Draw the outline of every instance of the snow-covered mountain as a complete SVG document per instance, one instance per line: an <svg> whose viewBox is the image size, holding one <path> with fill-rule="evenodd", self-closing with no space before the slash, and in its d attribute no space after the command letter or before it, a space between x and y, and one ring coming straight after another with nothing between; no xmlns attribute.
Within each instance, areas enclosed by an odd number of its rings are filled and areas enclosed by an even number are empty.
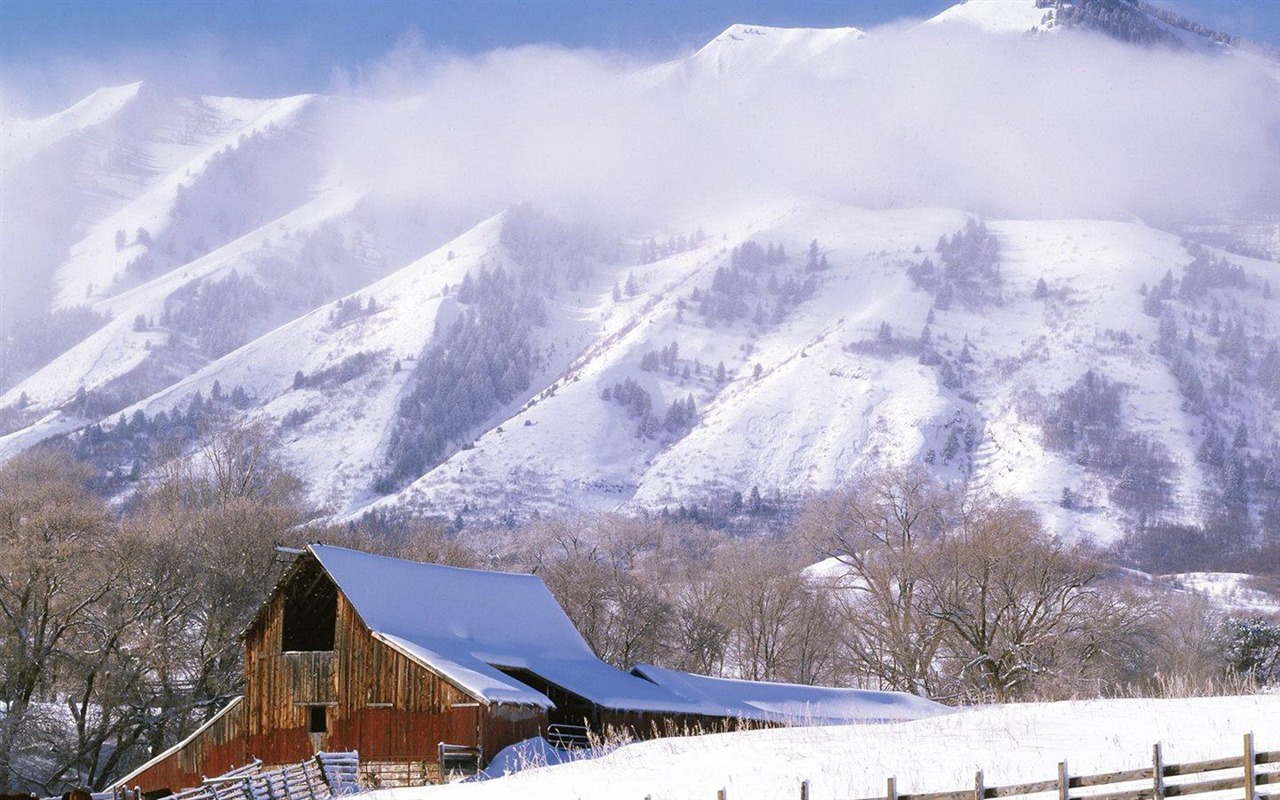
<svg viewBox="0 0 1280 800"><path fill-rule="evenodd" d="M845 198L774 192L690 205L623 226L511 203L454 207L376 191L331 168L328 136L360 100L310 95L276 100L180 97L147 83L101 90L51 118L3 121L5 195L0 253L0 459L48 441L99 463L111 491L127 491L165 439L188 442L211 423L260 422L308 485L311 499L341 518L376 511L497 519L575 508L745 513L841 484L875 462L923 463L946 479L1031 499L1059 532L1109 540L1139 517L1188 524L1227 508L1280 517L1280 329L1279 225L1269 213L1197 223L1207 246L1133 219L999 219L976 208L858 208ZM824 83L858 80L855 56L877 33L733 26L688 58L634 71L628 78L650 93L681 91L696 98L748 97L758 81L802 73ZM968 0L920 26L932 37L954 31L1000 37L1090 29L1147 47L1200 47L1209 58L1269 59L1267 50L1127 0Z"/></svg>

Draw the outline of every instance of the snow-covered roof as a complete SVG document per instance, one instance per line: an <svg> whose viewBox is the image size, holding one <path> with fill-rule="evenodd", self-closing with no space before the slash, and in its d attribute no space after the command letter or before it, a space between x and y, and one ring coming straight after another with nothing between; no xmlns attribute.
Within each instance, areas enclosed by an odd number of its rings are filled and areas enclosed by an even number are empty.
<svg viewBox="0 0 1280 800"><path fill-rule="evenodd" d="M700 705L721 707L724 715L749 720L793 724L825 725L913 720L951 711L944 705L907 693L788 684L708 677L649 665L638 665L633 672Z"/></svg>
<svg viewBox="0 0 1280 800"><path fill-rule="evenodd" d="M497 667L528 670L549 682L607 708L698 714L719 714L720 709L687 698L599 661L540 578L533 575L465 569L408 561L331 546L311 545L308 549L348 599L375 637L414 661L432 669L477 698L494 703L512 703L554 707L549 697L501 671Z"/></svg>

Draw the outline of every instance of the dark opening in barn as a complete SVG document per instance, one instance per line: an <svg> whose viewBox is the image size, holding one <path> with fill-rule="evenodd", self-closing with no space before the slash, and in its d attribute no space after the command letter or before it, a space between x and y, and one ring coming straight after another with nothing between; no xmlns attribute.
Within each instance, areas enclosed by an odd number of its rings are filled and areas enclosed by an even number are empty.
<svg viewBox="0 0 1280 800"><path fill-rule="evenodd" d="M322 705L313 705L309 707L310 711L309 720L309 733L327 733L327 707Z"/></svg>
<svg viewBox="0 0 1280 800"><path fill-rule="evenodd" d="M291 583L285 598L281 645L283 651L332 651L334 647L336 625L338 590L330 578L317 566L313 566L306 576Z"/></svg>
<svg viewBox="0 0 1280 800"><path fill-rule="evenodd" d="M598 707L589 700L567 690L526 669L493 665L498 670L548 697L556 706L548 712L548 723L562 725L583 726L593 731L599 731L601 726Z"/></svg>

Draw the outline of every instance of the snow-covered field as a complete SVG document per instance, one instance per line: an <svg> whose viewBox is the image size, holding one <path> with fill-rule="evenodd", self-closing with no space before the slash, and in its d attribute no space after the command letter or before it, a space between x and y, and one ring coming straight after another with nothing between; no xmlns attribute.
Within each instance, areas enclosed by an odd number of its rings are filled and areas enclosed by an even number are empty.
<svg viewBox="0 0 1280 800"><path fill-rule="evenodd" d="M809 779L814 800L845 800L883 795L887 777L896 777L899 792L946 791L972 787L976 770L982 769L987 786L1054 779L1058 762L1065 759L1073 774L1091 774L1149 766L1152 744L1161 743L1166 764L1229 756L1241 753L1243 733L1254 732L1256 750L1280 750L1280 695L1167 700L1133 699L991 706L900 724L780 729L651 741L626 746L598 759L530 770L482 783L378 791L361 796L365 800L485 800L503 798L577 800L711 800L722 787L733 800L769 800L798 797L801 780Z"/></svg>

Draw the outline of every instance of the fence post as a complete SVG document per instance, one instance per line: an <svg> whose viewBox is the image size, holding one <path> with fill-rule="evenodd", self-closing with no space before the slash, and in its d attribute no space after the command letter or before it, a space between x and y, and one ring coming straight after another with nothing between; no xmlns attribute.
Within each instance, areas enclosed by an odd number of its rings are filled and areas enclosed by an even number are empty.
<svg viewBox="0 0 1280 800"><path fill-rule="evenodd" d="M896 786L896 777L889 777L887 780L887 789L886 800L898 800L898 794Z"/></svg>
<svg viewBox="0 0 1280 800"><path fill-rule="evenodd" d="M727 800L727 789L722 788L717 791L717 800Z"/></svg>
<svg viewBox="0 0 1280 800"><path fill-rule="evenodd" d="M1058 764L1058 790L1059 800L1069 800L1069 775L1067 762L1064 760Z"/></svg>
<svg viewBox="0 0 1280 800"><path fill-rule="evenodd" d="M1164 800L1165 796L1164 773L1164 765L1160 743L1153 744L1153 800Z"/></svg>
<svg viewBox="0 0 1280 800"><path fill-rule="evenodd" d="M985 796L985 790L983 774L983 770L978 770L975 775L974 794L974 800L984 800Z"/></svg>
<svg viewBox="0 0 1280 800"><path fill-rule="evenodd" d="M801 800L810 800L810 783L808 779L803 779L801 785L800 796Z"/></svg>
<svg viewBox="0 0 1280 800"><path fill-rule="evenodd" d="M1252 732L1244 734L1244 766L1245 788L1245 800L1257 800L1255 763L1256 759Z"/></svg>

